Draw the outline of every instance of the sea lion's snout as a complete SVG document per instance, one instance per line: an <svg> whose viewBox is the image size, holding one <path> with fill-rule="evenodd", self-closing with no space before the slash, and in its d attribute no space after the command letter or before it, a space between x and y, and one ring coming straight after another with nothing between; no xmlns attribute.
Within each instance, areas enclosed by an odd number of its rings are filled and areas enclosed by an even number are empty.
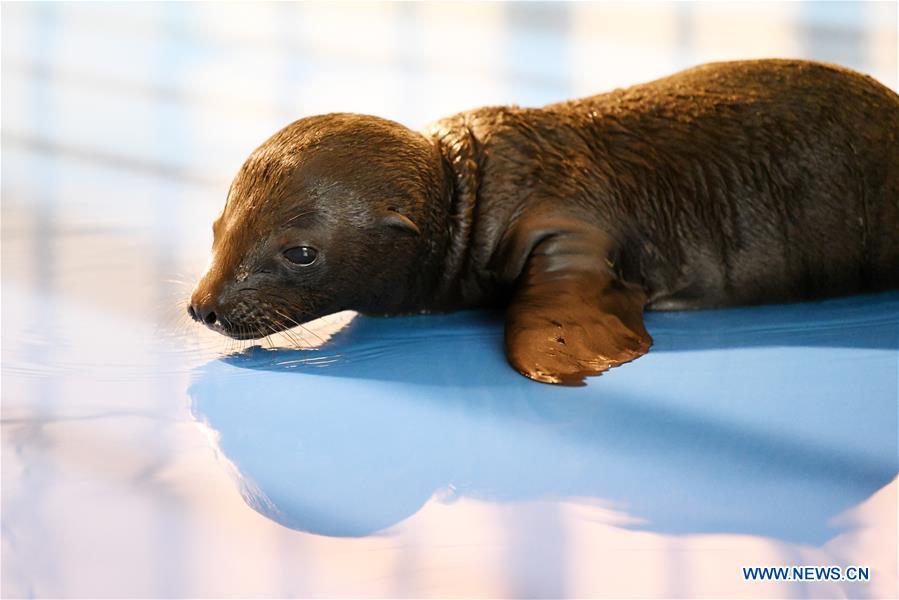
<svg viewBox="0 0 899 600"><path fill-rule="evenodd" d="M219 333L228 334L227 330L232 322L228 314L229 310L223 301L222 286L211 280L211 273L207 272L200 280L192 292L187 307L187 313L195 321L202 324Z"/></svg>
<svg viewBox="0 0 899 600"><path fill-rule="evenodd" d="M218 311L220 310L210 295L200 296L195 291L192 295L187 308L187 312L192 319L213 328L219 321Z"/></svg>
<svg viewBox="0 0 899 600"><path fill-rule="evenodd" d="M231 277L212 267L201 279L193 291L187 305L187 313L195 321L220 334L236 339L256 339L289 327L285 322L290 318L274 319L265 315L265 309L273 309L272 304L259 296L261 283L244 280Z"/></svg>

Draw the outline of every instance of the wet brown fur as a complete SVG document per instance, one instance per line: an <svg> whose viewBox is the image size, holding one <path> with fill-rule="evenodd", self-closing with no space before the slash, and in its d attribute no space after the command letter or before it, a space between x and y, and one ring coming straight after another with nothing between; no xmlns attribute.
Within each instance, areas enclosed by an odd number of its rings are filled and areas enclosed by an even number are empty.
<svg viewBox="0 0 899 600"><path fill-rule="evenodd" d="M677 309L792 301L899 287L899 96L869 77L835 66L791 59L708 64L642 85L541 108L491 107L462 113L435 123L421 135L390 121L361 115L334 114L302 119L282 130L252 154L235 180L216 230L213 265L194 293L195 302L215 302L227 324L248 321L251 308L278 295L294 323L346 308L382 314L508 304L506 347L510 362L523 373L540 381L574 383L647 352L651 340L642 325L642 309ZM305 235L325 248L318 269L291 272L276 256ZM301 211L313 215L312 224L282 229L279 225ZM249 279L257 291L241 295L237 290ZM264 329L257 319L249 334Z"/></svg>

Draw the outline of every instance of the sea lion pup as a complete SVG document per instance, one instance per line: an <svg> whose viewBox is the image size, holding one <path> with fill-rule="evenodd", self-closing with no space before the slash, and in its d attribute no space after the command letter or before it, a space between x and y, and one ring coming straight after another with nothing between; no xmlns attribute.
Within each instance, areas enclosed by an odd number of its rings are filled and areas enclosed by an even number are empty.
<svg viewBox="0 0 899 600"><path fill-rule="evenodd" d="M899 287L899 96L871 78L839 67L791 59L706 64L653 82L541 108L489 107L449 116L419 134L391 121L352 113L308 117L286 126L253 152L234 179L223 213L214 224L213 262L191 295L190 315L218 331L234 338L257 338L342 309L381 315L507 305L505 344L508 361L524 375L542 382L573 384L646 353L652 343L641 318L645 309L684 309L792 301Z"/></svg>

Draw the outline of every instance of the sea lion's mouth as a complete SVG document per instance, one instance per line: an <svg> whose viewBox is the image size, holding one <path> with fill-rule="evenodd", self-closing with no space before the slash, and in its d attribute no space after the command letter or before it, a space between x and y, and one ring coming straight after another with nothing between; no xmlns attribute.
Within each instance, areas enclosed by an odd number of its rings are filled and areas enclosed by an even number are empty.
<svg viewBox="0 0 899 600"><path fill-rule="evenodd" d="M264 338L266 335L270 335L277 332L273 331L249 331L251 332L243 331L231 331L222 329L218 331L226 336L236 340L252 340Z"/></svg>
<svg viewBox="0 0 899 600"><path fill-rule="evenodd" d="M279 305L265 301L250 303L242 301L234 305L217 306L215 310L206 310L191 303L188 307L188 313L192 319L217 333L235 340L255 340L283 332L299 326L311 319L296 315L296 311L283 304Z"/></svg>
<svg viewBox="0 0 899 600"><path fill-rule="evenodd" d="M221 334L236 340L252 340L259 339L284 331L285 327L277 327L273 324L265 326L258 323L246 324L237 324L222 320L210 328Z"/></svg>

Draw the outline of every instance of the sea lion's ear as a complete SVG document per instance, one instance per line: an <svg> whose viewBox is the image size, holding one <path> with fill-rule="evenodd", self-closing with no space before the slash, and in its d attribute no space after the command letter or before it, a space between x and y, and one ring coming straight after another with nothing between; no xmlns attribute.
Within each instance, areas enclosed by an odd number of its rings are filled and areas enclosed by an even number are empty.
<svg viewBox="0 0 899 600"><path fill-rule="evenodd" d="M405 231L417 236L421 234L419 227L410 219L404 215L393 209L388 209L381 212L380 217L380 224L393 228Z"/></svg>
<svg viewBox="0 0 899 600"><path fill-rule="evenodd" d="M519 260L521 248L528 248L528 254L515 282L515 292L506 313L505 341L507 360L522 374L539 382L581 385L585 376L595 375L645 354L652 342L643 324L643 311L646 301L645 293L639 288L620 281L609 267L607 260L610 241L604 232L581 222L569 221L567 226L559 219L549 228L550 221L541 217L530 232L510 237L509 260Z"/></svg>

